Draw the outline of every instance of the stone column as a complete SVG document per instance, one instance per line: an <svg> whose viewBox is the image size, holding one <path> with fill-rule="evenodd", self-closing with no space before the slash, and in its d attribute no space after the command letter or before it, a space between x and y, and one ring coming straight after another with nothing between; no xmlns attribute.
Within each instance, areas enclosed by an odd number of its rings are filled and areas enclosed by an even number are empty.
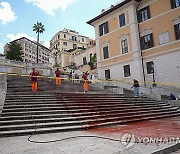
<svg viewBox="0 0 180 154"><path fill-rule="evenodd" d="M130 8L129 10L130 32L132 43L133 60L132 65L132 72L133 78L137 79L137 80L142 82L143 80L143 70L142 61L140 45L139 35L138 26L137 18L136 7L136 3L133 3Z"/></svg>
<svg viewBox="0 0 180 154"><path fill-rule="evenodd" d="M100 59L101 45L99 43L99 26L97 23L95 26L95 31L96 45L96 50L97 60L97 64L98 78L103 78L103 76L101 68L101 57Z"/></svg>

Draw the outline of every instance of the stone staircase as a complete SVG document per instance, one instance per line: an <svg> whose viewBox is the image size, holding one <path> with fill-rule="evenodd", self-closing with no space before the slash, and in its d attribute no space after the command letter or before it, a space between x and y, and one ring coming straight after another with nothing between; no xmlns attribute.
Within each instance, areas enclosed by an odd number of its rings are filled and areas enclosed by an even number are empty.
<svg viewBox="0 0 180 154"><path fill-rule="evenodd" d="M90 86L88 93L82 93L82 84L67 81L63 81L61 86L56 86L54 80L50 79L45 79L39 82L39 92L31 92L30 82L27 77L8 77L8 90L2 114L0 118L0 137L24 135L38 134L82 130L115 125L121 125L133 122L168 117L175 116L179 116L180 112L178 108L162 102L158 102L145 98L137 98L130 95L110 94L103 91L101 89Z"/></svg>

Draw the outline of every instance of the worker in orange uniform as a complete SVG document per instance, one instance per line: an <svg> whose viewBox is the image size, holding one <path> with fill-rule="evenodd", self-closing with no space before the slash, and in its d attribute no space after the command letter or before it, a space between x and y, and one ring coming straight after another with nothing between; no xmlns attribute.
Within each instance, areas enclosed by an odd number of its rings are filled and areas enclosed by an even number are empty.
<svg viewBox="0 0 180 154"><path fill-rule="evenodd" d="M58 67L56 71L55 70L56 80L56 85L61 85L61 84L60 71Z"/></svg>
<svg viewBox="0 0 180 154"><path fill-rule="evenodd" d="M36 92L38 89L37 75L38 76L40 76L39 72L34 69L36 68L33 68L33 71L29 74L31 75L31 79L32 91Z"/></svg>
<svg viewBox="0 0 180 154"><path fill-rule="evenodd" d="M88 74L83 72L82 78L83 80L83 85L84 93L88 91Z"/></svg>

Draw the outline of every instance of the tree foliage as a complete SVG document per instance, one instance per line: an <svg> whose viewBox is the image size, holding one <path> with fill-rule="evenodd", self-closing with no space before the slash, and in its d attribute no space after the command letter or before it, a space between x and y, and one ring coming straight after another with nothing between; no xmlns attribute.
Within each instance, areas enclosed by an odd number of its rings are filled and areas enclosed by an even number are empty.
<svg viewBox="0 0 180 154"><path fill-rule="evenodd" d="M91 59L89 63L87 64L90 66L91 70L96 68L97 66L97 59L96 54L94 54Z"/></svg>
<svg viewBox="0 0 180 154"><path fill-rule="evenodd" d="M22 57L23 53L22 48L20 44L16 44L18 43L14 41L15 42L11 42L8 47L9 49L6 54L6 58L11 60L22 61L23 61Z"/></svg>
<svg viewBox="0 0 180 154"><path fill-rule="evenodd" d="M34 31L37 33L43 33L45 30L44 25L40 22L36 22L38 23L34 24L33 28L33 32Z"/></svg>

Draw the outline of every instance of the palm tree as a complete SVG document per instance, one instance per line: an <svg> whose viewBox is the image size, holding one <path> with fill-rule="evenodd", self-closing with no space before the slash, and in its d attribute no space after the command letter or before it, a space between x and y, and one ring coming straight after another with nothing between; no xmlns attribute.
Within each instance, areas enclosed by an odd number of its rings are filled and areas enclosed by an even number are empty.
<svg viewBox="0 0 180 154"><path fill-rule="evenodd" d="M45 30L44 25L40 22L36 22L38 23L34 24L33 29L34 32L35 30L38 35L37 36L37 64L38 62L38 53L39 39L39 33L43 33Z"/></svg>

